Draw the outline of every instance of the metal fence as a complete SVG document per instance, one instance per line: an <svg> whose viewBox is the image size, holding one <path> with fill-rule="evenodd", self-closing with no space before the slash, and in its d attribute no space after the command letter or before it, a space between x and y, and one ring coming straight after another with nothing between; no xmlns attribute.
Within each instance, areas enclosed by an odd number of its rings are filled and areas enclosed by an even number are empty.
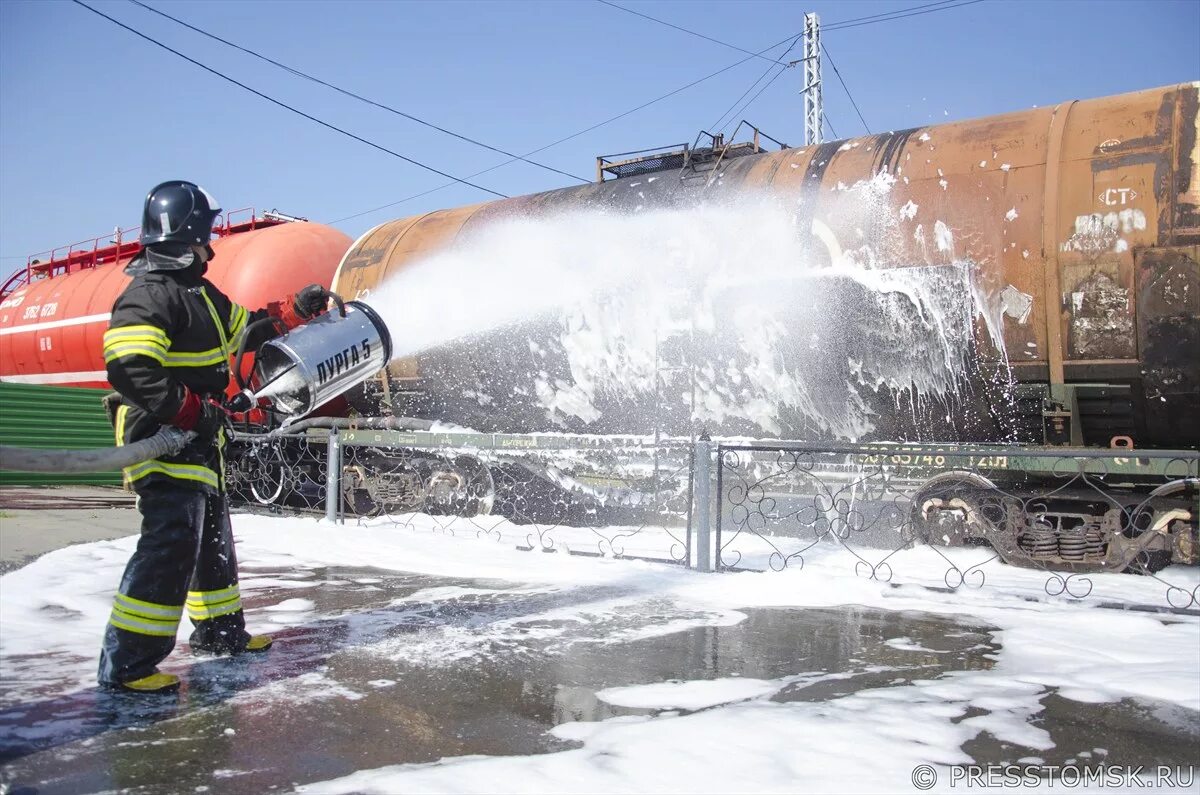
<svg viewBox="0 0 1200 795"><path fill-rule="evenodd" d="M352 429L287 437L243 440L230 463L228 481L235 503L269 510L320 512L331 522L390 524L412 529L514 542L518 548L588 555L639 558L684 565L689 561L688 513L691 466L688 444L633 437L407 432Z"/></svg>
<svg viewBox="0 0 1200 795"><path fill-rule="evenodd" d="M1166 589L1165 602L1176 609L1200 608L1200 587L1190 580L1171 583L1157 573L1174 559L1196 559L1195 534L1187 528L1197 515L1197 471L1200 453L1182 452L875 445L831 446L780 443L744 445L714 445L717 464L713 543L715 569L802 569L809 561L881 582L908 581L928 585L936 572L936 587L951 590L983 588L991 573L1003 572L1012 583L1027 584L1035 577L1047 595L1083 599L1093 595L1095 573L1124 571L1150 578Z"/></svg>
<svg viewBox="0 0 1200 795"><path fill-rule="evenodd" d="M1200 577L1170 581L1159 571L1173 560L1196 560L1197 473L1200 457L1196 452L1028 449L993 446L861 445L827 446L788 442L742 444L633 437L410 432L346 429L280 437L243 439L231 459L228 481L236 502L259 509L321 513L331 522L371 524L507 542L521 549L660 561L708 571L815 569L883 582L966 592L983 588L991 578L1008 590L1026 594L1034 584L1048 596L1105 600L1105 592L1093 593L1095 573L1127 571L1144 577L1124 581L1116 600L1140 599L1183 611L1200 609ZM1147 595L1147 582L1159 589L1157 598Z"/></svg>

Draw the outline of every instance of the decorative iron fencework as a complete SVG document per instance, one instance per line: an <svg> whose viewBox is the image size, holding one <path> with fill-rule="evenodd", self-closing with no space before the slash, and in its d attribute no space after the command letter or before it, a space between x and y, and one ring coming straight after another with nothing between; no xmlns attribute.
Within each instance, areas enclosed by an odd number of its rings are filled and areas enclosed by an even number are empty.
<svg viewBox="0 0 1200 795"><path fill-rule="evenodd" d="M652 560L718 571L803 569L808 566L891 584L909 583L951 591L973 592L993 581L1028 597L1106 600L1113 579L1097 592L1094 574L1105 572L1140 574L1122 582L1116 602L1151 601L1179 610L1200 611L1200 580L1195 569L1161 571L1171 563L1200 563L1196 526L1200 510L1200 453L1188 452L868 444L840 446L784 442L744 444L623 437L409 432L349 429L239 439L229 457L227 477L234 503L253 510L326 513L328 519L500 541L526 550ZM1145 585L1135 583L1154 583L1159 595L1147 598Z"/></svg>
<svg viewBox="0 0 1200 795"><path fill-rule="evenodd" d="M251 510L322 512L331 504L338 518L358 523L389 524L410 529L507 541L527 550L650 560L687 565L690 551L687 529L691 466L688 444L629 437L606 437L409 432L347 429L333 436L325 430L289 436L241 437L229 457L227 479L234 504ZM330 452L340 463L330 477ZM335 483L335 500L329 503L329 483Z"/></svg>
<svg viewBox="0 0 1200 795"><path fill-rule="evenodd" d="M859 576L890 583L908 568L913 580L928 585L931 569L940 572L940 587L953 591L984 587L991 572L1004 571L1008 579L1036 573L1046 594L1082 599L1093 594L1095 573L1126 571L1152 578L1166 588L1165 601L1175 609L1200 608L1200 585L1167 581L1159 573L1168 563L1200 563L1196 532L1198 505L1197 472L1200 455L1194 452L1041 449L899 445L824 446L784 443L716 446L715 567L722 570L803 568L808 561L852 570Z"/></svg>

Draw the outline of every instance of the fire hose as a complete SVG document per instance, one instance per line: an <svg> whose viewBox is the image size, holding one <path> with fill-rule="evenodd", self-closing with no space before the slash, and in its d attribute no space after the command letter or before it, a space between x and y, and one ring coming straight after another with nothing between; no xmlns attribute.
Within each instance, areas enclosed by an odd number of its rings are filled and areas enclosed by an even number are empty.
<svg viewBox="0 0 1200 795"><path fill-rule="evenodd" d="M165 426L152 436L125 446L93 449L49 449L27 448L0 445L0 469L9 470L58 474L63 473L85 473L118 470L152 459L178 453L195 437L195 433L170 426Z"/></svg>

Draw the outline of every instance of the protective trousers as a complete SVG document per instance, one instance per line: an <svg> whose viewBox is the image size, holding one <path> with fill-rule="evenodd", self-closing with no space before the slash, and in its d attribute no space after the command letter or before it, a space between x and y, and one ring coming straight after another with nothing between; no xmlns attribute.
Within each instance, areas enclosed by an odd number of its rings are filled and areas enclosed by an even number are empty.
<svg viewBox="0 0 1200 795"><path fill-rule="evenodd" d="M227 654L243 651L250 636L245 630L237 576L237 563L225 496L160 481L138 486L138 506L142 516L141 535L135 552L127 564L103 639L98 678L103 685L116 685L148 676L172 650L185 606L194 628L189 641L193 649Z"/></svg>

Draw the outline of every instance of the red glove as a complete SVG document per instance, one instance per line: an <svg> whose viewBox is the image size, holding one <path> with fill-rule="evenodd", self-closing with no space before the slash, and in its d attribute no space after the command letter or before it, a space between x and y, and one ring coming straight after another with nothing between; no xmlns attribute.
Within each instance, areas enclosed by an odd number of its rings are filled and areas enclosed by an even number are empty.
<svg viewBox="0 0 1200 795"><path fill-rule="evenodd" d="M280 302L272 302L267 305L267 312L269 316L277 318L282 321L286 328L290 330L302 325L305 321L296 314L293 307L293 296L290 295Z"/></svg>
<svg viewBox="0 0 1200 795"><path fill-rule="evenodd" d="M201 442L207 442L216 438L219 430L227 420L228 414L222 407L213 401L203 400L193 392L185 387L185 397L180 409L170 423L184 430L194 431Z"/></svg>
<svg viewBox="0 0 1200 795"><path fill-rule="evenodd" d="M202 406L202 402L198 395L185 387L184 399L179 410L169 423L184 430L193 430L200 417Z"/></svg>

